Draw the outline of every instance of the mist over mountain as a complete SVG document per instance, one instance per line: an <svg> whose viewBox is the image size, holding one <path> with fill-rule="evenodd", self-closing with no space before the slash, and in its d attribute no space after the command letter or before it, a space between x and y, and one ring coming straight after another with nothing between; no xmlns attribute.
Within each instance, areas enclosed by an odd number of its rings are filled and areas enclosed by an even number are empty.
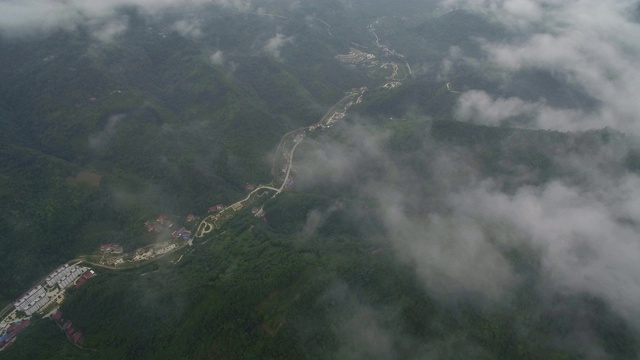
<svg viewBox="0 0 640 360"><path fill-rule="evenodd" d="M638 1L478 0L405 1L361 0L193 0L19 1L0 1L0 248L0 307L6 307L59 265L75 259L96 270L97 276L68 293L58 309L84 334L80 348L44 314L36 315L0 358L14 359L215 358L414 359L634 359L640 356L640 152L640 41ZM166 255L138 263L131 258L168 244L176 244ZM100 253L100 244L120 243L125 255ZM189 244L170 235L182 226L191 236ZM165 216L176 228L155 230Z"/></svg>

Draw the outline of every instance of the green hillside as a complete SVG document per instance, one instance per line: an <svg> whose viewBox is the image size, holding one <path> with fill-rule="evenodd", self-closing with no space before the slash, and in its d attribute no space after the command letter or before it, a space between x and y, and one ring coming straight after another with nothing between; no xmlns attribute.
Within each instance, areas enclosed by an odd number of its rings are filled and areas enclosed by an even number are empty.
<svg viewBox="0 0 640 360"><path fill-rule="evenodd" d="M33 280L76 255L91 253L99 243L118 241L128 249L154 240L143 232L143 220L163 212L180 216L192 212L201 213L215 203L229 203L241 194L246 183L270 182L270 155L285 132L317 121L332 102L343 96L344 89L358 84L358 74L345 72L322 41L309 34L310 41L298 44L297 64L289 64L258 52L245 51L252 45L254 35L279 24L253 16L252 26L236 34L237 24L230 28L214 18L209 24L212 32L236 36L234 43L224 44L226 64L213 64L206 50L211 39L185 38L131 9L127 11L131 24L126 34L109 43L99 43L86 31L58 32L38 41L0 40L1 83L0 88L3 145L1 149L3 192L0 245L8 250L0 255L0 267L7 276L2 277L0 299L13 299ZM101 175L100 184L71 183L66 179L84 171ZM229 13L227 18L247 21L246 15ZM324 74L333 72L339 77L338 82ZM319 66L313 58L319 54L324 58Z"/></svg>
<svg viewBox="0 0 640 360"><path fill-rule="evenodd" d="M607 65L572 26L598 23L593 39L615 27L579 0L566 4L503 2L487 9L448 1L326 0L191 1L178 4L167 0L95 3L53 2L52 9L75 10L51 15L28 32L15 35L0 14L0 276L0 308L6 306L57 267L74 259L94 268L96 276L69 290L59 310L84 337L77 345L50 319L38 314L0 359L637 359L640 355L640 316L634 301L638 291L640 144L634 132L636 104L619 94L634 96L634 60L640 49L627 39L602 46ZM145 225L162 214L196 236L158 257L111 266L98 261L100 244L120 243L126 254L169 239L171 230L154 231ZM629 20L620 31L631 35L640 30ZM574 47L564 58L557 47Z"/></svg>

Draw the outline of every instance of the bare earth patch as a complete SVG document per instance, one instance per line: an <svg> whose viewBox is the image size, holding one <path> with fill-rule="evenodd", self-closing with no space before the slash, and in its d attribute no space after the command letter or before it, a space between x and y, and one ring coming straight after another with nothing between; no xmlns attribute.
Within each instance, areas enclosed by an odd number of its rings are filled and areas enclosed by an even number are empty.
<svg viewBox="0 0 640 360"><path fill-rule="evenodd" d="M101 181L102 175L89 171L82 171L74 176L67 177L65 181L68 185L74 185L82 183L86 184L93 187L98 187Z"/></svg>

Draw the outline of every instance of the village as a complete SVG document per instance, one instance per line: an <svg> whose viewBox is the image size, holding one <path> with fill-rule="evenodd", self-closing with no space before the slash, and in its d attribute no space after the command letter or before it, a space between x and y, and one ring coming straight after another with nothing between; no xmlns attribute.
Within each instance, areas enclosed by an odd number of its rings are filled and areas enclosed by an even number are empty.
<svg viewBox="0 0 640 360"><path fill-rule="evenodd" d="M123 247L117 243L109 243L101 245L96 255L91 255L80 257L84 260L95 265L113 269L135 267L139 266L141 262L149 261L173 252L186 246L191 246L193 240L191 232L184 226L177 228L174 221L167 215L161 214L154 220L148 220L144 222L144 227L148 233L153 233L157 234L156 243L135 250L129 253L125 253ZM194 215L190 214L185 217L185 223L192 223L198 218Z"/></svg>
<svg viewBox="0 0 640 360"><path fill-rule="evenodd" d="M272 194L271 199L294 185L293 159L296 148L302 143L307 133L319 129L326 129L345 117L349 109L355 104L361 103L368 87L361 87L352 89L326 113L319 122L314 125L292 131L282 136L277 152L281 151L282 157L274 161L274 168L280 167L280 173L274 176L274 182L281 182L281 186L246 184L245 188L249 193L245 198L228 206L218 204L208 208L208 214L202 219L192 214L185 216L184 221L187 225L178 227L173 219L163 214L158 215L155 219L145 221L143 225L148 233L156 233L158 241L154 244L140 248L125 254L123 246L117 243L108 243L100 245L95 254L83 256L59 267L38 283L13 303L0 311L0 352L12 345L18 336L32 321L32 316L37 315L51 319L74 345L81 347L84 337L83 333L73 326L73 322L65 317L59 309L69 289L77 289L95 274L94 270L79 265L84 263L113 270L136 268L193 244L194 238L201 238L219 228L237 212L260 198L269 199L265 195ZM349 54L335 56L340 60L353 66L360 65L385 69L392 66L392 73L385 79L392 80L382 86L390 90L402 84L397 78L399 68L396 63L379 63L375 56L352 48ZM251 214L267 223L266 215L261 204L251 208ZM186 226L196 223L194 235ZM385 56L401 56L393 52L385 51ZM182 256L176 262L181 260Z"/></svg>
<svg viewBox="0 0 640 360"><path fill-rule="evenodd" d="M3 313L11 310L0 322L0 352L12 345L18 334L24 330L30 323L34 315L52 318L64 300L68 290L78 288L95 275L94 271L87 267L79 266L79 262L69 264L64 264L48 275L15 301L10 307L3 309ZM82 343L83 333L74 329L70 332L67 327L67 336L74 343Z"/></svg>
<svg viewBox="0 0 640 360"><path fill-rule="evenodd" d="M375 27L384 19L380 18L368 26L368 31L376 38L374 43L378 50L378 56L372 53L366 52L351 46L349 54L340 54L334 57L351 68L364 67L370 74L370 76L382 78L382 75L388 81L381 86L385 89L393 89L402 85L405 79L413 74L410 66L403 55L388 47L380 43L380 39L376 33ZM406 72L404 65L402 68L402 76L400 77L401 68L397 62L404 62L406 67ZM354 46L358 46L366 49L366 47L353 43ZM391 73L387 73L390 67ZM379 57L385 60L379 60ZM357 105L361 100L356 102Z"/></svg>
<svg viewBox="0 0 640 360"><path fill-rule="evenodd" d="M220 227L236 213L260 198L267 199L269 194L273 197L293 186L293 159L296 148L303 140L307 132L319 128L326 129L344 117L351 106L362 101L362 97L367 87L353 88L315 125L284 134L279 147L284 161L280 175L273 180L282 183L279 188L268 185L260 185L246 184L245 190L249 192L245 198L228 206L218 204L208 208L208 215L202 220L191 213L184 218L185 226L176 226L177 220L161 213L155 219L146 221L142 224L147 232L157 234L157 243L125 253L123 246L117 243L108 243L100 245L95 254L83 256L59 267L39 282L11 305L2 310L1 316L8 312L0 322L0 351L12 345L17 336L31 323L33 314L52 319L73 344L80 347L85 335L73 325L72 320L65 318L59 308L64 300L69 289L77 289L95 274L94 270L79 265L84 263L113 270L136 268L193 244L194 238L200 238ZM252 215L267 222L266 215L262 207L258 205L251 208ZM186 226L197 223L195 235Z"/></svg>

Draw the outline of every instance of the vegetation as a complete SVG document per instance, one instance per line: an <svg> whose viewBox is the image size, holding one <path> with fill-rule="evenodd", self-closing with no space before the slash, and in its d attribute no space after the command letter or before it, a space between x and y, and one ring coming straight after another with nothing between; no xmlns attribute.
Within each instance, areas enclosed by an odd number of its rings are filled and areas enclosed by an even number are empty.
<svg viewBox="0 0 640 360"><path fill-rule="evenodd" d="M172 19L151 20L134 9L123 9L131 21L127 34L109 43L98 43L85 28L73 33L60 31L41 41L0 40L1 82L0 124L2 131L0 154L3 165L0 174L3 218L0 222L0 247L0 268L5 275L0 280L0 298L7 302L17 297L36 279L76 255L94 252L98 244L115 241L130 249L155 240L143 230L142 222L162 212L179 216L192 212L203 213L214 203L230 203L238 198L247 182L270 182L269 154L286 131L316 122L328 106L338 99L359 75L346 72L327 50L310 34L300 32L307 40L298 44L300 63L290 64L248 50L258 33L278 25L260 18L229 14L228 21L210 21L204 25L213 33L233 34L234 42L217 44L226 55L226 64L213 64L203 49L211 39L186 39L170 29L163 29ZM99 186L66 181L84 170L102 176ZM231 20L234 16L243 19L241 28Z"/></svg>
<svg viewBox="0 0 640 360"><path fill-rule="evenodd" d="M428 288L410 260L398 250L379 214L391 210L383 197L374 196L378 183L410 192L406 217L425 220L438 211L447 213L442 194L467 178L439 176L438 159L445 157L472 165L479 178L491 178L508 194L525 185L544 185L556 179L578 182L553 156L560 152L594 153L605 144L627 144L629 138L610 130L568 133L485 126L451 121L457 97L430 71L392 90L372 86L350 116L328 130L309 134L296 152L294 188L264 202L265 218L256 218L249 207L238 211L220 228L178 252L137 269L113 271L97 269L98 274L68 296L60 311L84 334L84 349L74 346L50 319L35 319L9 350L0 354L1 359L173 359L180 358L343 359L410 358L493 359L578 359L584 354L569 342L573 324L588 324L594 342L614 358L638 357L637 331L596 295L583 293L542 298L539 281L541 269L539 254L525 246L498 249L522 281L497 307L484 304L471 294L444 296ZM144 229L143 222L163 212L177 219L188 213L204 214L213 203L230 204L245 196L244 184L271 181L271 154L285 132L315 123L351 87L374 83L365 70L351 70L333 58L358 42L372 41L366 27L396 3L379 0L350 22L353 9L336 0L332 6L304 0L294 8L271 5L270 15L287 14L288 19L210 7L197 20L209 37L182 36L167 25L176 21L170 13L156 20L130 8L121 9L132 24L125 34L107 43L96 42L88 29L56 33L39 42L0 40L0 162L0 248L0 304L5 304L62 262L95 251L100 243L119 242L128 250L159 240ZM497 36L502 29L466 12L455 11L425 22L383 19L375 30L399 43L413 58L433 63L452 43L468 51L478 50L469 33ZM328 166L322 182L308 177L322 163L316 159L337 148L346 159L344 178L332 178ZM491 73L472 76L462 64L460 87L500 89ZM519 72L506 87L524 92L523 82L537 78L532 94L553 85L554 78ZM295 45L282 47L279 54L267 54L263 44L279 33L295 34ZM637 172L640 168L640 152L632 150L612 169ZM484 236L497 243L497 230L508 225L487 222L479 225ZM588 97L568 91L562 101L588 104ZM423 1L406 1L397 14L410 15ZM225 57L213 61L210 54L219 50ZM317 19L331 20L331 29Z"/></svg>

